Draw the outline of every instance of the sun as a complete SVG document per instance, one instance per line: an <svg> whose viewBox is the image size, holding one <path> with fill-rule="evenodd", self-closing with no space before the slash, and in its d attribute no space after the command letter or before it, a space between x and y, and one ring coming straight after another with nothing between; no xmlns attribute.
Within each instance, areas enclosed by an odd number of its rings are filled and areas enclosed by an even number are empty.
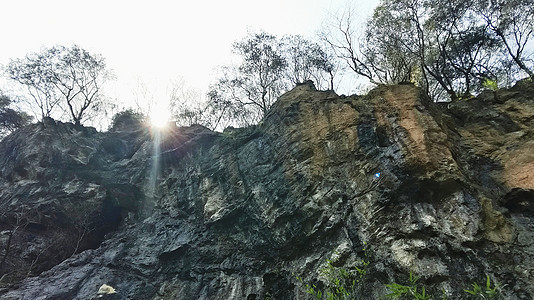
<svg viewBox="0 0 534 300"><path fill-rule="evenodd" d="M161 129L165 128L168 124L170 120L170 115L169 110L165 107L156 107L151 111L150 116L150 123L152 127L156 128Z"/></svg>

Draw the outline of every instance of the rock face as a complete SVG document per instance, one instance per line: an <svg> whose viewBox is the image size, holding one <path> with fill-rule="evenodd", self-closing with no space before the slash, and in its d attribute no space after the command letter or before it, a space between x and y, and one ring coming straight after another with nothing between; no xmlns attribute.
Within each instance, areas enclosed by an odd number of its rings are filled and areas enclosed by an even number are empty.
<svg viewBox="0 0 534 300"><path fill-rule="evenodd" d="M360 299L378 299L388 293L384 284L404 281L410 271L420 277L419 283L438 298L443 292L451 299L463 299L472 282L485 282L486 275L499 284L506 299L534 299L534 84L525 80L512 89L483 94L477 99L445 105L432 104L412 85L381 86L362 97L347 97L317 90L310 84L301 85L279 98L261 125L215 133L200 126L153 132L140 128L103 133L50 120L21 130L0 143L0 197L2 254L0 299L258 299L309 299L304 283L323 284L326 279L320 274L328 259L337 267L348 268L368 261L360 289ZM115 294L96 294L104 283L115 289Z"/></svg>

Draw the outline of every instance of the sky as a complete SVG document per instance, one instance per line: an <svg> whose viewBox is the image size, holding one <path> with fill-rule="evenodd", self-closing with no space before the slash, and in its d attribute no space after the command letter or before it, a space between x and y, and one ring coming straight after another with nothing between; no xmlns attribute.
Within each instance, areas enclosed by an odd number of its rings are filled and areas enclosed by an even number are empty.
<svg viewBox="0 0 534 300"><path fill-rule="evenodd" d="M92 53L104 55L108 68L114 72L116 78L107 84L106 92L112 97L126 102L130 101L140 84L157 97L165 97L171 82L178 79L203 93L215 79L215 68L231 61L231 46L233 42L243 39L247 33L262 30L275 35L299 34L312 39L329 17L350 7L354 9L363 22L377 4L379 0L272 0L266 1L244 0L198 0L180 1L150 0L146 1L100 0L18 0L0 2L0 38L2 42L0 49L0 65L6 65L11 59L24 57L27 53L36 52L45 47L76 44Z"/></svg>

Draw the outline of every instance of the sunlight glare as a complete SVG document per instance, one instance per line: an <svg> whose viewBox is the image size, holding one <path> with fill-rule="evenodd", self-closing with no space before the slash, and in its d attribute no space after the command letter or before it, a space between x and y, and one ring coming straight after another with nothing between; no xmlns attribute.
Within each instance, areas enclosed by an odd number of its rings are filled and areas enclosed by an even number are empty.
<svg viewBox="0 0 534 300"><path fill-rule="evenodd" d="M170 114L167 108L162 106L161 107L157 107L152 110L150 114L150 122L151 126L157 128L162 129L167 126L170 120Z"/></svg>

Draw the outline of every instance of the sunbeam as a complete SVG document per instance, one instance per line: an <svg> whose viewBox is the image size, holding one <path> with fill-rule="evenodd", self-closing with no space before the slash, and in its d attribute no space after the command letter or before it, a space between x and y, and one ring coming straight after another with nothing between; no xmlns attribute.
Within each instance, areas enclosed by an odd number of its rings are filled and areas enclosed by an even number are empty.
<svg viewBox="0 0 534 300"><path fill-rule="evenodd" d="M160 147L162 136L162 128L152 127L152 138L153 140L151 162L151 168L148 186L149 195L148 199L149 201L146 206L144 213L149 216L156 202L158 194L157 184L160 171L160 159L161 151Z"/></svg>

